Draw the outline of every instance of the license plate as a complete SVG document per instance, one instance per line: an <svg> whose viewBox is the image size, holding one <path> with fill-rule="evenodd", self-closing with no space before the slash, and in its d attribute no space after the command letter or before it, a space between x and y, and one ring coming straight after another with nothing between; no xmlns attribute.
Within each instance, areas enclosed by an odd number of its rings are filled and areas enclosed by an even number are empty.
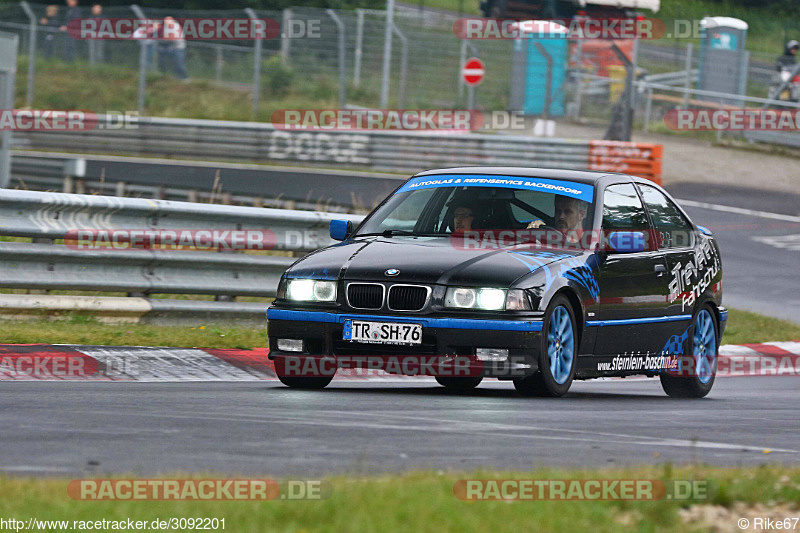
<svg viewBox="0 0 800 533"><path fill-rule="evenodd" d="M343 340L368 343L414 345L422 343L422 325L410 323L382 322L376 322L356 320L344 320Z"/></svg>

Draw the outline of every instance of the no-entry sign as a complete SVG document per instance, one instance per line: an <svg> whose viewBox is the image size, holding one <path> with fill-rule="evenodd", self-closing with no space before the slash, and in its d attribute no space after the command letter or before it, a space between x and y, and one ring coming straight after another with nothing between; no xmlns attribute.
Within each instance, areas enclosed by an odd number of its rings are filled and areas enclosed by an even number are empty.
<svg viewBox="0 0 800 533"><path fill-rule="evenodd" d="M461 71L462 76L466 84L472 86L476 86L480 84L484 78L485 70L483 62L477 58L470 58L464 64Z"/></svg>

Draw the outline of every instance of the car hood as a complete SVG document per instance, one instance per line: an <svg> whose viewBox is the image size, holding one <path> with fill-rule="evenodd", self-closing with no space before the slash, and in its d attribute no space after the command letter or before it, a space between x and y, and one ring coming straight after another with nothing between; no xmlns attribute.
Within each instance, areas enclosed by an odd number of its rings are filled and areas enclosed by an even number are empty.
<svg viewBox="0 0 800 533"><path fill-rule="evenodd" d="M514 281L548 264L580 255L579 251L546 250L474 249L465 249L454 246L449 238L431 237L409 237L398 236L389 238L380 237L355 239L313 253L299 261L286 273L288 277L297 278L336 279L372 281L383 281L454 285L510 286ZM392 269L399 270L398 275L388 276L385 272Z"/></svg>

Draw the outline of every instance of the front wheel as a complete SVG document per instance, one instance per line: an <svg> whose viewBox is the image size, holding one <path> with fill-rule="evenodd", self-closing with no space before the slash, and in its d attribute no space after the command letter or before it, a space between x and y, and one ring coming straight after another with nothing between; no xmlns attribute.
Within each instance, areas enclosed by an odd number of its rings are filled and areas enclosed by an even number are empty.
<svg viewBox="0 0 800 533"><path fill-rule="evenodd" d="M689 374L676 376L662 371L660 375L661 383L664 390L670 397L687 398L702 398L709 393L714 383L717 366L718 340L717 326L712 309L707 304L699 310L692 323L687 342L689 356L685 357L681 364L685 363L692 368L682 370L681 374L686 373Z"/></svg>
<svg viewBox="0 0 800 533"><path fill-rule="evenodd" d="M568 391L574 379L578 349L578 337L575 317L571 304L565 296L557 296L549 306L544 319L542 334L542 346L540 350L539 369L536 373L528 377L514 381L515 388L522 396L539 396L560 397Z"/></svg>

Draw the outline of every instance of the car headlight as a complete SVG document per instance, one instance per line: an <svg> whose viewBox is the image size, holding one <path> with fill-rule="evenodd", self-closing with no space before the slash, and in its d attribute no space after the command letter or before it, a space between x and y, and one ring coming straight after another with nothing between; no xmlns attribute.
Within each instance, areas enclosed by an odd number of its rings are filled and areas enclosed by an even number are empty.
<svg viewBox="0 0 800 533"><path fill-rule="evenodd" d="M446 292L444 303L445 307L468 309L491 310L519 310L530 309L530 305L522 289L476 288L456 287L449 287Z"/></svg>
<svg viewBox="0 0 800 533"><path fill-rule="evenodd" d="M307 279L293 279L287 281L286 288L286 298L290 300L299 301L305 301L332 302L336 300L336 281L327 281Z"/></svg>

